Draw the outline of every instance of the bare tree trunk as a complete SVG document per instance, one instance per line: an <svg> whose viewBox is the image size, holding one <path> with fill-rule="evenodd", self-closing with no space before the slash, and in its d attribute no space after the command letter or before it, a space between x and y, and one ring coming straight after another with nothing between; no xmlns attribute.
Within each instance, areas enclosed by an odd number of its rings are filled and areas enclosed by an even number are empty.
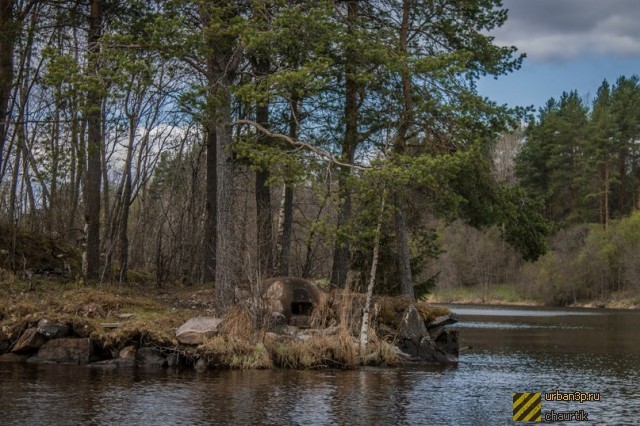
<svg viewBox="0 0 640 426"><path fill-rule="evenodd" d="M351 46L346 49L345 68L345 117L346 123L344 140L342 146L342 156L341 160L352 164L358 142L358 94L359 86L357 80L357 68L355 62L357 53ZM346 283L350 260L350 248L348 242L336 238L332 269L331 282L339 287L344 288ZM340 204L337 219L337 227L338 233L350 221L352 204L351 199L351 191L348 187L348 178L350 174L350 169L340 169L338 177L339 193L344 201ZM348 1L347 6L347 35L354 37L359 13L359 1Z"/></svg>
<svg viewBox="0 0 640 426"><path fill-rule="evenodd" d="M367 289L365 305L363 311L363 315L360 336L360 353L362 357L365 353L369 334L369 315L378 264L380 243L380 235L383 219L386 195L384 190L381 197L381 204L380 209L374 242L373 255L371 267L369 283Z"/></svg>
<svg viewBox="0 0 640 426"><path fill-rule="evenodd" d="M90 88L87 93L87 114L88 130L87 153L87 166L84 190L85 208L86 245L83 262L83 271L86 280L98 279L100 258L100 231L101 179L102 125L101 110L102 102L98 88ZM99 65L97 56L100 52L99 41L101 36L102 14L102 7L101 0L90 0L89 51L88 70L94 77L98 77Z"/></svg>
<svg viewBox="0 0 640 426"><path fill-rule="evenodd" d="M132 189L132 165L133 147L135 139L135 132L137 121L137 117L130 117L129 141L127 149L127 153L124 172L125 176L124 186L121 198L121 215L119 233L120 270L119 281L122 284L127 282L127 276L129 257L128 225L129 221L129 210L131 201Z"/></svg>
<svg viewBox="0 0 640 426"><path fill-rule="evenodd" d="M282 209L282 218L279 235L279 240L278 244L279 250L277 266L277 274L280 276L288 276L290 272L290 255L292 235L293 215L293 200L294 196L293 187L289 184L285 184L284 189Z"/></svg>
<svg viewBox="0 0 640 426"><path fill-rule="evenodd" d="M7 134L9 114L9 102L13 80L13 67L14 45L16 34L15 22L13 16L14 0L0 0L0 184L2 180L3 173L4 147Z"/></svg>

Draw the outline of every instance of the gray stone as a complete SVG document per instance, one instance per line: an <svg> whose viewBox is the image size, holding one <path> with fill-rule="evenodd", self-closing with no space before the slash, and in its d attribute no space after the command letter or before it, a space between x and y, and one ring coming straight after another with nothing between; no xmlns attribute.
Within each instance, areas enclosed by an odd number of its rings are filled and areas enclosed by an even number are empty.
<svg viewBox="0 0 640 426"><path fill-rule="evenodd" d="M448 343L437 344L431 337L419 313L412 304L410 305L403 314L398 331L397 347L403 352L409 355L415 360L426 362L445 363L455 363L458 361L457 356L457 345L455 350L452 342L446 341ZM444 339L444 336L448 336L448 331L441 331L438 339ZM452 353L448 353L447 350L452 350Z"/></svg>
<svg viewBox="0 0 640 426"><path fill-rule="evenodd" d="M136 356L136 350L135 346L127 346L120 350L118 354L118 357L122 359L126 359L135 360Z"/></svg>
<svg viewBox="0 0 640 426"><path fill-rule="evenodd" d="M49 339L53 339L65 337L69 331L69 326L53 323L45 319L38 322L37 329L39 333L45 336Z"/></svg>
<svg viewBox="0 0 640 426"><path fill-rule="evenodd" d="M398 337L401 339L409 340L418 346L424 337L426 337L431 340L428 334L427 329L422 318L414 305L409 305L403 314L398 329Z"/></svg>
<svg viewBox="0 0 640 426"><path fill-rule="evenodd" d="M222 321L220 318L210 317L194 317L187 321L176 330L176 338L180 343L188 345L198 345L203 343L205 338L215 336L218 332L218 327Z"/></svg>
<svg viewBox="0 0 640 426"><path fill-rule="evenodd" d="M42 346L38 352L38 358L63 364L86 364L90 362L92 351L92 346L90 338L63 338L61 339L54 339L49 341Z"/></svg>
<svg viewBox="0 0 640 426"><path fill-rule="evenodd" d="M442 327L430 328L428 330L430 336L432 340L436 341L441 335L445 330L445 328L443 325Z"/></svg>
<svg viewBox="0 0 640 426"><path fill-rule="evenodd" d="M151 348L140 348L136 353L136 364L140 367L151 367L162 368L167 367L167 359L163 356L161 352L155 349Z"/></svg>
<svg viewBox="0 0 640 426"><path fill-rule="evenodd" d="M25 353L34 352L37 350L47 342L48 338L42 334L38 332L38 329L34 327L28 329L24 332L22 334L14 346L12 350L13 353Z"/></svg>
<svg viewBox="0 0 640 426"><path fill-rule="evenodd" d="M429 329L433 329L439 327L443 327L443 326L457 323L458 321L457 315L454 313L450 313L450 314L437 317L433 321L428 324L427 328Z"/></svg>

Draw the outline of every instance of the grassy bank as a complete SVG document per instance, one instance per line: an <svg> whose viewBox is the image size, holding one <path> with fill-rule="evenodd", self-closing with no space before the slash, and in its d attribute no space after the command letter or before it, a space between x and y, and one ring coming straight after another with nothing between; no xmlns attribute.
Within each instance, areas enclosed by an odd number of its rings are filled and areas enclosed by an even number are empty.
<svg viewBox="0 0 640 426"><path fill-rule="evenodd" d="M537 306L552 306L539 299L523 297L518 291L516 286L504 284L487 287L477 286L453 288L454 289L439 289L434 291L427 299L429 303L481 304L494 305ZM573 307L607 308L618 309L640 309L640 294L628 292L613 293L607 300L582 300L565 306Z"/></svg>
<svg viewBox="0 0 640 426"><path fill-rule="evenodd" d="M317 316L311 322L322 325L315 329L307 330L300 334L272 333L256 324L255 316L247 309L237 308L224 315L218 335L208 338L199 346L182 345L176 340L175 330L188 319L197 316L215 316L214 290L211 286L173 287L161 290L151 286L126 287L111 285L92 287L76 283L41 280L31 288L28 283L13 279L0 281L0 341L12 345L27 328L33 327L42 319L68 326L72 337L89 337L102 353L116 354L127 346L157 348L163 355L174 354L185 367L198 365L213 368L320 368L324 367L355 368L361 365L377 364L394 365L400 360L391 334L377 333L375 324L383 324L386 331L395 324L398 312L402 312L410 302L401 299L385 298L379 299L369 344L365 354L360 354L356 337L360 312L358 302L363 296L356 294L339 294L329 298L330 304L319 309ZM441 307L432 307L423 302L415 304L424 320L449 312Z"/></svg>

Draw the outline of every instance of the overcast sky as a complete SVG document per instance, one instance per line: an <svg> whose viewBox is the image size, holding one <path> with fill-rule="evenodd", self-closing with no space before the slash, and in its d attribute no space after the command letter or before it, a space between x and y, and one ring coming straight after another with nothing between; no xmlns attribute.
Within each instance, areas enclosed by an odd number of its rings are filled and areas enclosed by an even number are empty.
<svg viewBox="0 0 640 426"><path fill-rule="evenodd" d="M504 0L503 4L509 11L509 18L505 25L492 33L498 44L514 45L522 52L527 54L523 67L511 75L501 77L497 80L485 79L478 84L480 93L498 102L524 106L533 105L538 108L550 97L559 97L563 91L577 90L584 98L592 99L598 87L605 78L613 84L618 76L640 74L640 0Z"/></svg>

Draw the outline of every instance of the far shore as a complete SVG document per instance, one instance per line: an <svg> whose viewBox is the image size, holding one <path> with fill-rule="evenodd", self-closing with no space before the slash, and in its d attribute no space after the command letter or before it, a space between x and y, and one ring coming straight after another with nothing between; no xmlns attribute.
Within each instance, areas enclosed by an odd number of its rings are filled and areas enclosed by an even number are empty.
<svg viewBox="0 0 640 426"><path fill-rule="evenodd" d="M500 285L484 290L479 287L469 287L443 290L437 289L432 292L426 299L429 303L440 304L483 305L517 306L532 307L556 307L589 308L620 309L629 310L640 309L640 293L636 294L614 294L606 300L589 300L563 305L548 304L543 301L519 296L513 287L504 285Z"/></svg>

